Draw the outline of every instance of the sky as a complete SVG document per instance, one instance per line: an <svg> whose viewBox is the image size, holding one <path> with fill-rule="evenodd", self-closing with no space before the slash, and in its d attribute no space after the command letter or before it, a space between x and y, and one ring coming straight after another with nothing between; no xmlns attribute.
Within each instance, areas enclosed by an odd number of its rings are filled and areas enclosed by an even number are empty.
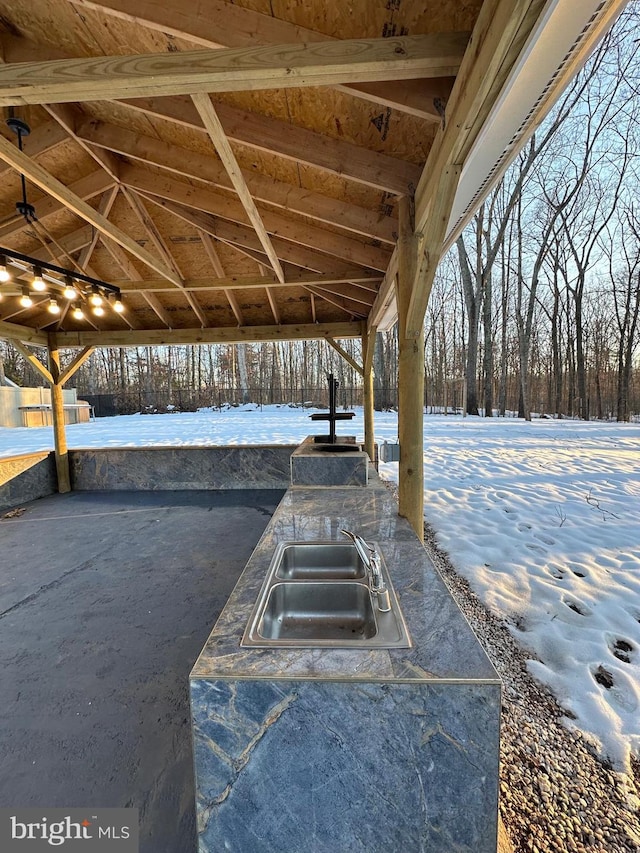
<svg viewBox="0 0 640 853"><path fill-rule="evenodd" d="M556 420L485 419L425 414L424 468L425 478L425 519L435 529L437 541L486 606L506 622L518 643L530 656L529 673L547 685L567 712L566 725L580 729L596 751L622 773L630 772L630 755L640 756L640 425ZM313 431L308 411L294 406L248 406L188 413L119 416L67 427L68 447L190 446L263 443L298 444ZM0 457L54 447L51 427L37 428L0 428ZM397 413L376 413L375 432L377 442L397 440ZM346 426L338 425L338 432L363 438L363 409L355 407L356 417ZM382 478L397 481L398 463L379 464Z"/></svg>

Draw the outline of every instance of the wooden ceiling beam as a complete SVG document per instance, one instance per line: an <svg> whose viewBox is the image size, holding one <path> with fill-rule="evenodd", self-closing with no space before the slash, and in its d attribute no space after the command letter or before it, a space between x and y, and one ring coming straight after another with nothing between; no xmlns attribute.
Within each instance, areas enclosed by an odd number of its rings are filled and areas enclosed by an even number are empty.
<svg viewBox="0 0 640 853"><path fill-rule="evenodd" d="M373 84L363 84L335 87L364 100L394 109L398 109L432 123L440 123L455 80L454 76L417 80L397 80Z"/></svg>
<svg viewBox="0 0 640 853"><path fill-rule="evenodd" d="M213 238L204 231L199 231L199 235L210 262L219 278L225 278L225 272L216 249ZM231 289L222 287L224 293L239 326L244 325L244 319L238 302Z"/></svg>
<svg viewBox="0 0 640 853"><path fill-rule="evenodd" d="M211 215L153 195L144 195L151 201L175 214L186 222L241 251L245 249L253 260L265 263L258 255L262 248L253 230L245 226L218 219ZM280 260L313 272L349 277L351 274L357 278L363 273L363 269L340 261L335 258L293 243L275 238L273 242Z"/></svg>
<svg viewBox="0 0 640 853"><path fill-rule="evenodd" d="M364 377L364 367L357 362L355 360L349 353L334 340L331 338L327 338L327 343L362 377Z"/></svg>
<svg viewBox="0 0 640 853"><path fill-rule="evenodd" d="M240 168L215 109L207 93L192 94L192 100L198 112L209 137L226 170L248 218L255 231L276 275L280 281L284 282L284 273L281 266L260 213L257 208L241 172Z"/></svg>
<svg viewBox="0 0 640 853"><path fill-rule="evenodd" d="M327 171L338 176L393 194L402 195L415 190L422 170L415 164L301 127L251 111L239 109L214 101L220 119L226 134L230 140L264 152ZM153 117L168 120L203 132L204 129L190 97L124 99L121 104L143 112Z"/></svg>
<svg viewBox="0 0 640 853"><path fill-rule="evenodd" d="M29 350L27 346L18 339L14 339L12 342L13 347L18 350L23 357L45 380L48 384L53 385L54 382L52 374L50 372L37 357L36 355Z"/></svg>
<svg viewBox="0 0 640 853"><path fill-rule="evenodd" d="M257 173L243 171L243 177L253 197L293 213L299 213L311 218L357 233L365 237L394 245L397 238L397 220L392 217L297 187ZM232 188L231 181L218 159L116 126L97 121L87 120L78 127L78 134L90 143L144 163L153 165L184 177L212 184L225 189Z"/></svg>
<svg viewBox="0 0 640 853"><path fill-rule="evenodd" d="M116 185L104 193L98 206L98 212L105 217L108 218L118 193L118 186ZM78 264L82 269L88 264L92 254L98 242L100 234L96 229L92 229L92 234L90 242L84 246L78 259Z"/></svg>
<svg viewBox="0 0 640 853"><path fill-rule="evenodd" d="M329 171L341 177L399 195L412 192L417 185L421 172L417 165L300 127L256 113L231 107L223 103L214 101L217 112L228 138L240 144ZM142 98L119 101L121 105L204 132L200 118L190 98L186 97ZM61 51L36 45L25 39L11 37L13 62L27 62L35 52L39 56L59 57Z"/></svg>
<svg viewBox="0 0 640 853"><path fill-rule="evenodd" d="M408 338L417 337L422 331L425 311L438 265L444 250L444 241L460 175L469 151L478 138L512 68L519 57L523 47L546 7L544 0L532 0L516 4L509 0L485 0L481 8L471 37L469 49L464 58L453 88L447 109L446 122L438 129L415 194L415 220L413 224L415 245L419 247L414 269L415 273L402 325Z"/></svg>
<svg viewBox="0 0 640 853"><path fill-rule="evenodd" d="M116 243L101 234L100 241L113 260L122 270L129 280L139 280L140 274L127 253Z"/></svg>
<svg viewBox="0 0 640 853"><path fill-rule="evenodd" d="M268 44L305 43L332 40L327 35L223 0L208 0L205 13L202 5L186 4L179 8L162 0L143 0L132 7L129 0L71 0L76 5L140 25L152 30L190 41L203 47L217 48L248 47ZM429 120L440 120L440 116L432 101L441 94L430 94L429 83L438 81L431 73L433 79L416 81L415 89L409 84L415 81L402 81L401 87L393 84L393 91L385 84L369 84L365 87L343 84L335 87L351 96L360 98ZM224 28L218 24L224 19Z"/></svg>
<svg viewBox="0 0 640 853"><path fill-rule="evenodd" d="M271 289L268 286L266 289L266 294L275 323L279 325L281 324L281 318L277 303Z"/></svg>
<svg viewBox="0 0 640 853"><path fill-rule="evenodd" d="M152 269L171 280L177 277L120 229L113 225L104 217L42 167L2 137L0 137L0 158L11 165L15 169L78 216L93 225L103 234L117 243Z"/></svg>
<svg viewBox="0 0 640 853"><path fill-rule="evenodd" d="M78 119L78 112L71 104L59 104L57 105L43 105L43 107L66 132L71 139L85 151L114 181L118 183L118 161L110 152L100 149L96 150L76 134L76 126Z"/></svg>
<svg viewBox="0 0 640 853"><path fill-rule="evenodd" d="M301 223L276 211L261 207L260 215L265 228L271 235L318 250L350 262L359 264L382 272L387 268L391 252L379 246L367 244L353 236L348 236L329 231L305 222ZM245 208L233 198L206 188L201 188L172 177L161 177L138 166L122 166L121 177L124 184L136 190L182 204L242 225L246 224ZM263 240L259 241L265 252Z"/></svg>
<svg viewBox="0 0 640 853"><path fill-rule="evenodd" d="M57 237L57 242L64 251L72 254L76 252L84 250L93 240L94 235L99 234L88 226L84 226L62 237ZM47 261L51 261L51 254L46 249L42 248L31 251L31 257L38 260Z"/></svg>
<svg viewBox="0 0 640 853"><path fill-rule="evenodd" d="M106 348L131 346L229 343L323 339L330 337L334 339L360 338L363 330L363 322L346 322L262 326L224 327L214 328L88 332L57 332L58 348L71 348L93 346Z"/></svg>
<svg viewBox="0 0 640 853"><path fill-rule="evenodd" d="M186 300L203 327L208 325L207 318L194 295L184 290L183 275L152 218L146 209L141 199L137 194L130 192L128 188L122 186L122 192L129 205L140 222L163 260L178 278L180 291L184 293Z"/></svg>
<svg viewBox="0 0 640 853"><path fill-rule="evenodd" d="M173 325L171 318L156 295L156 294L144 292L143 297L146 301L153 311L166 326L170 330Z"/></svg>
<svg viewBox="0 0 640 853"><path fill-rule="evenodd" d="M455 75L467 45L468 33L437 33L413 36L325 41L312 43L271 45L247 48L203 49L173 53L96 57L5 65L0 67L0 107L120 99L125 98L325 86L344 83L356 83Z"/></svg>
<svg viewBox="0 0 640 853"><path fill-rule="evenodd" d="M7 340L13 342L17 341L40 346L47 346L47 334L33 328L0 320L0 339Z"/></svg>
<svg viewBox="0 0 640 853"><path fill-rule="evenodd" d="M265 282L265 275L225 275L223 269L219 278L184 279L184 289L194 292L224 290L249 290L267 287L288 288L308 285L323 288L328 288L341 284L358 284L357 279L354 283L355 276L350 277L327 275L288 274L285 282L281 283L273 277L268 277ZM133 281L111 278L110 282L119 288L123 294L145 290L158 293L169 292L175 293L175 287L163 279L149 279ZM367 285L366 291L383 280L379 276L362 278L362 283ZM207 233L201 232L202 237L208 240L212 239ZM215 249L213 241L210 248ZM214 266L217 276L219 270Z"/></svg>
<svg viewBox="0 0 640 853"><path fill-rule="evenodd" d="M348 283L341 285L310 285L314 288L314 292L347 298L353 302L370 308L374 300L374 296L367 291L362 290Z"/></svg>
<svg viewBox="0 0 640 853"><path fill-rule="evenodd" d="M367 312L360 303L354 301L347 298L324 291L317 288L310 287L306 287L306 289L316 297L322 299L340 309L353 318L365 319Z"/></svg>

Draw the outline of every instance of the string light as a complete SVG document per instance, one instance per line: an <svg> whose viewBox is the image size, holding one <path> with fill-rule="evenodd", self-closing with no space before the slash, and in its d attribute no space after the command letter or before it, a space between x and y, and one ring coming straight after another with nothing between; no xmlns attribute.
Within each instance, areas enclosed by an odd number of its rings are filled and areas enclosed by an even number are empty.
<svg viewBox="0 0 640 853"><path fill-rule="evenodd" d="M34 277L31 285L34 290L38 292L46 291L47 287L45 282L42 277L42 269L39 267L34 267L33 272Z"/></svg>
<svg viewBox="0 0 640 853"><path fill-rule="evenodd" d="M84 314L81 307L77 306L72 310L72 314L73 318L77 320L81 320L85 319Z"/></svg>
<svg viewBox="0 0 640 853"><path fill-rule="evenodd" d="M87 275L79 271L73 271L14 251L0 245L0 285L14 278L7 266L8 261L22 272L33 272L31 284L23 286L21 281L17 283L22 288L22 297L19 297L19 304L26 309L34 304L33 296L47 290L50 299L46 309L53 314L62 314L61 299L70 301L81 300L85 309L87 302L95 316L100 317L104 315L107 304L116 314L122 314L126 309L122 301L119 288L114 285ZM70 312L76 319L87 319L81 307L78 312ZM46 282L43 275L47 276Z"/></svg>
<svg viewBox="0 0 640 853"><path fill-rule="evenodd" d="M63 295L67 300L71 301L77 299L78 293L74 286L73 281L70 276L65 276L65 285L63 291Z"/></svg>
<svg viewBox="0 0 640 853"><path fill-rule="evenodd" d="M6 262L7 264L7 260L5 255L0 255L0 283L6 283L11 279L11 275L7 269Z"/></svg>

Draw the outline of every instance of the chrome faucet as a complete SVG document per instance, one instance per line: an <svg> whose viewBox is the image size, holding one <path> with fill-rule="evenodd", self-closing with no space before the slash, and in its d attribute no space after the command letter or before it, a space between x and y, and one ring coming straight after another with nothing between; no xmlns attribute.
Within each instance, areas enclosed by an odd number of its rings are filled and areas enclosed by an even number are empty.
<svg viewBox="0 0 640 853"><path fill-rule="evenodd" d="M370 590L376 597L378 609L382 612L387 612L391 610L390 596L382 575L379 555L375 548L370 545L360 536L348 530L342 529L340 530L352 540L357 552L365 567L366 571Z"/></svg>

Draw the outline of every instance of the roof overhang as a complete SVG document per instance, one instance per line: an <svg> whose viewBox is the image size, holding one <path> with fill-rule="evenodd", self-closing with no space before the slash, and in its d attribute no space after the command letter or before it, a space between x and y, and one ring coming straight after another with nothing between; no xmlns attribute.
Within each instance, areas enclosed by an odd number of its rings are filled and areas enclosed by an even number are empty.
<svg viewBox="0 0 640 853"><path fill-rule="evenodd" d="M583 66L599 41L610 28L626 5L625 0L549 0L526 41L463 164L444 238L442 255L450 248L530 137L543 121L570 81ZM378 311L378 330L389 330L397 321L397 308L392 280L398 268L391 265L381 289Z"/></svg>

